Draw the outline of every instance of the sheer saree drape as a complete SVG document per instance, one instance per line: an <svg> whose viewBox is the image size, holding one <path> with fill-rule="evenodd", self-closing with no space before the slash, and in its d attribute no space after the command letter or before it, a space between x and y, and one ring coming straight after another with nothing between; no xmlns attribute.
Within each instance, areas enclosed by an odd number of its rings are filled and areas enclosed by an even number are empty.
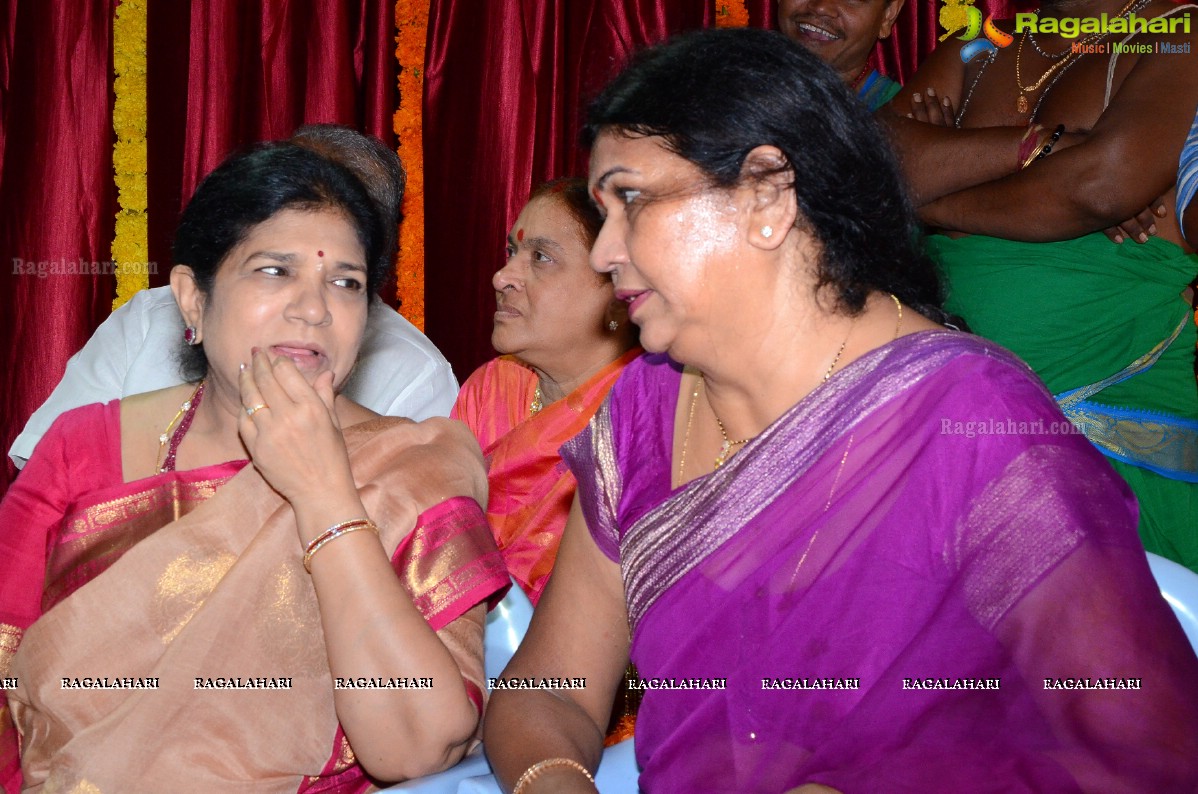
<svg viewBox="0 0 1198 794"><path fill-rule="evenodd" d="M650 357L631 366L589 428L562 451L579 478L579 496L596 543L623 568L633 641L631 655L644 678L723 679L725 690L647 690L636 727L644 791L779 791L814 781L848 792L877 789L981 791L1184 790L1198 774L1198 661L1156 588L1135 533L1135 508L1127 488L1063 416L1025 367L999 348L963 334L927 332L904 338L856 361L777 421L722 468L671 493L669 463L680 374L666 359ZM1044 679L1136 679L1137 690L1048 689Z"/></svg>

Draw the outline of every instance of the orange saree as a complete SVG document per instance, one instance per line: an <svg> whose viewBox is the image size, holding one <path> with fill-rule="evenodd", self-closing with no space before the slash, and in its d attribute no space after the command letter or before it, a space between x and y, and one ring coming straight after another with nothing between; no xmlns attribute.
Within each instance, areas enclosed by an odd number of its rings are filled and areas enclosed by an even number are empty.
<svg viewBox="0 0 1198 794"><path fill-rule="evenodd" d="M123 791L135 779L142 790L200 791L361 792L370 785L338 725L316 594L303 570L292 510L251 467L237 462L120 483L119 406L115 404L85 407L60 418L0 508L0 593L0 619L6 633L0 660L9 710L0 747L0 788L13 794L22 783L31 790ZM381 529L381 540L410 596L459 664L463 678L431 686L460 686L482 707L481 624L466 612L502 591L507 577L479 506L486 492L473 442L449 423L378 419L344 430L351 464L366 509ZM416 689L420 684L393 678L388 682ZM116 473L96 474L115 458ZM17 762L14 724L22 747Z"/></svg>
<svg viewBox="0 0 1198 794"><path fill-rule="evenodd" d="M627 364L643 353L638 347L606 366L573 392L530 417L530 407L537 384L537 374L512 356L502 356L483 365L465 381L450 416L466 422L480 443L487 464L489 491L487 518L509 572L535 606L549 578L574 495L576 480L560 458L559 447L583 429L597 410Z"/></svg>

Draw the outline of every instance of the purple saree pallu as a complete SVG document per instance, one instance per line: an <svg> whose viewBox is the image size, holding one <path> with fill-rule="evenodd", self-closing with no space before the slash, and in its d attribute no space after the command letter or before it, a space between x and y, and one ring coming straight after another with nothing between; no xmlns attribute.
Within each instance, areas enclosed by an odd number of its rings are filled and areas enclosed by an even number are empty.
<svg viewBox="0 0 1198 794"><path fill-rule="evenodd" d="M1153 580L1136 532L1136 506L1129 489L1084 437L1075 433L1030 369L1000 347L965 334L930 330L904 337L855 361L788 411L719 470L671 491L670 463L681 370L664 356L647 356L630 365L589 427L562 450L579 480L579 495L594 541L622 567L632 638L631 654L646 687L636 729L642 788L648 792L777 792L817 782L846 792L1193 791L1198 780L1198 661Z"/></svg>

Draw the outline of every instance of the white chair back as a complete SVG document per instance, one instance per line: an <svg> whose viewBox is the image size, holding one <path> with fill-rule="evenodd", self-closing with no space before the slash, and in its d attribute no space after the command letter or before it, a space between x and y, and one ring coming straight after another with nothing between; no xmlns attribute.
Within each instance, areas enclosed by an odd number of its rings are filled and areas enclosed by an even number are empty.
<svg viewBox="0 0 1198 794"><path fill-rule="evenodd" d="M1198 651L1198 574L1179 564L1152 553L1147 553L1148 562L1162 595L1172 608L1193 647Z"/></svg>

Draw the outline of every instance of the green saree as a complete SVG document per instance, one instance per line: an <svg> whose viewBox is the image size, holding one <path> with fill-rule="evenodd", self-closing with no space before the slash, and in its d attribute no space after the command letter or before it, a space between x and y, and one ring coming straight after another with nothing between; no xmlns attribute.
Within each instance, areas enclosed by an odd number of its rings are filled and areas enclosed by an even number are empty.
<svg viewBox="0 0 1198 794"><path fill-rule="evenodd" d="M1140 503L1140 535L1147 549L1198 570L1198 391L1194 369L1196 329L1181 293L1198 272L1198 257L1156 237L1143 244L1115 244L1099 233L1076 239L1052 243L1030 243L975 236L955 240L938 235L927 238L929 253L939 262L946 287L946 309L964 318L974 332L1000 343L1024 359L1133 489ZM1080 413L1070 409L1071 400L1087 398Z"/></svg>

